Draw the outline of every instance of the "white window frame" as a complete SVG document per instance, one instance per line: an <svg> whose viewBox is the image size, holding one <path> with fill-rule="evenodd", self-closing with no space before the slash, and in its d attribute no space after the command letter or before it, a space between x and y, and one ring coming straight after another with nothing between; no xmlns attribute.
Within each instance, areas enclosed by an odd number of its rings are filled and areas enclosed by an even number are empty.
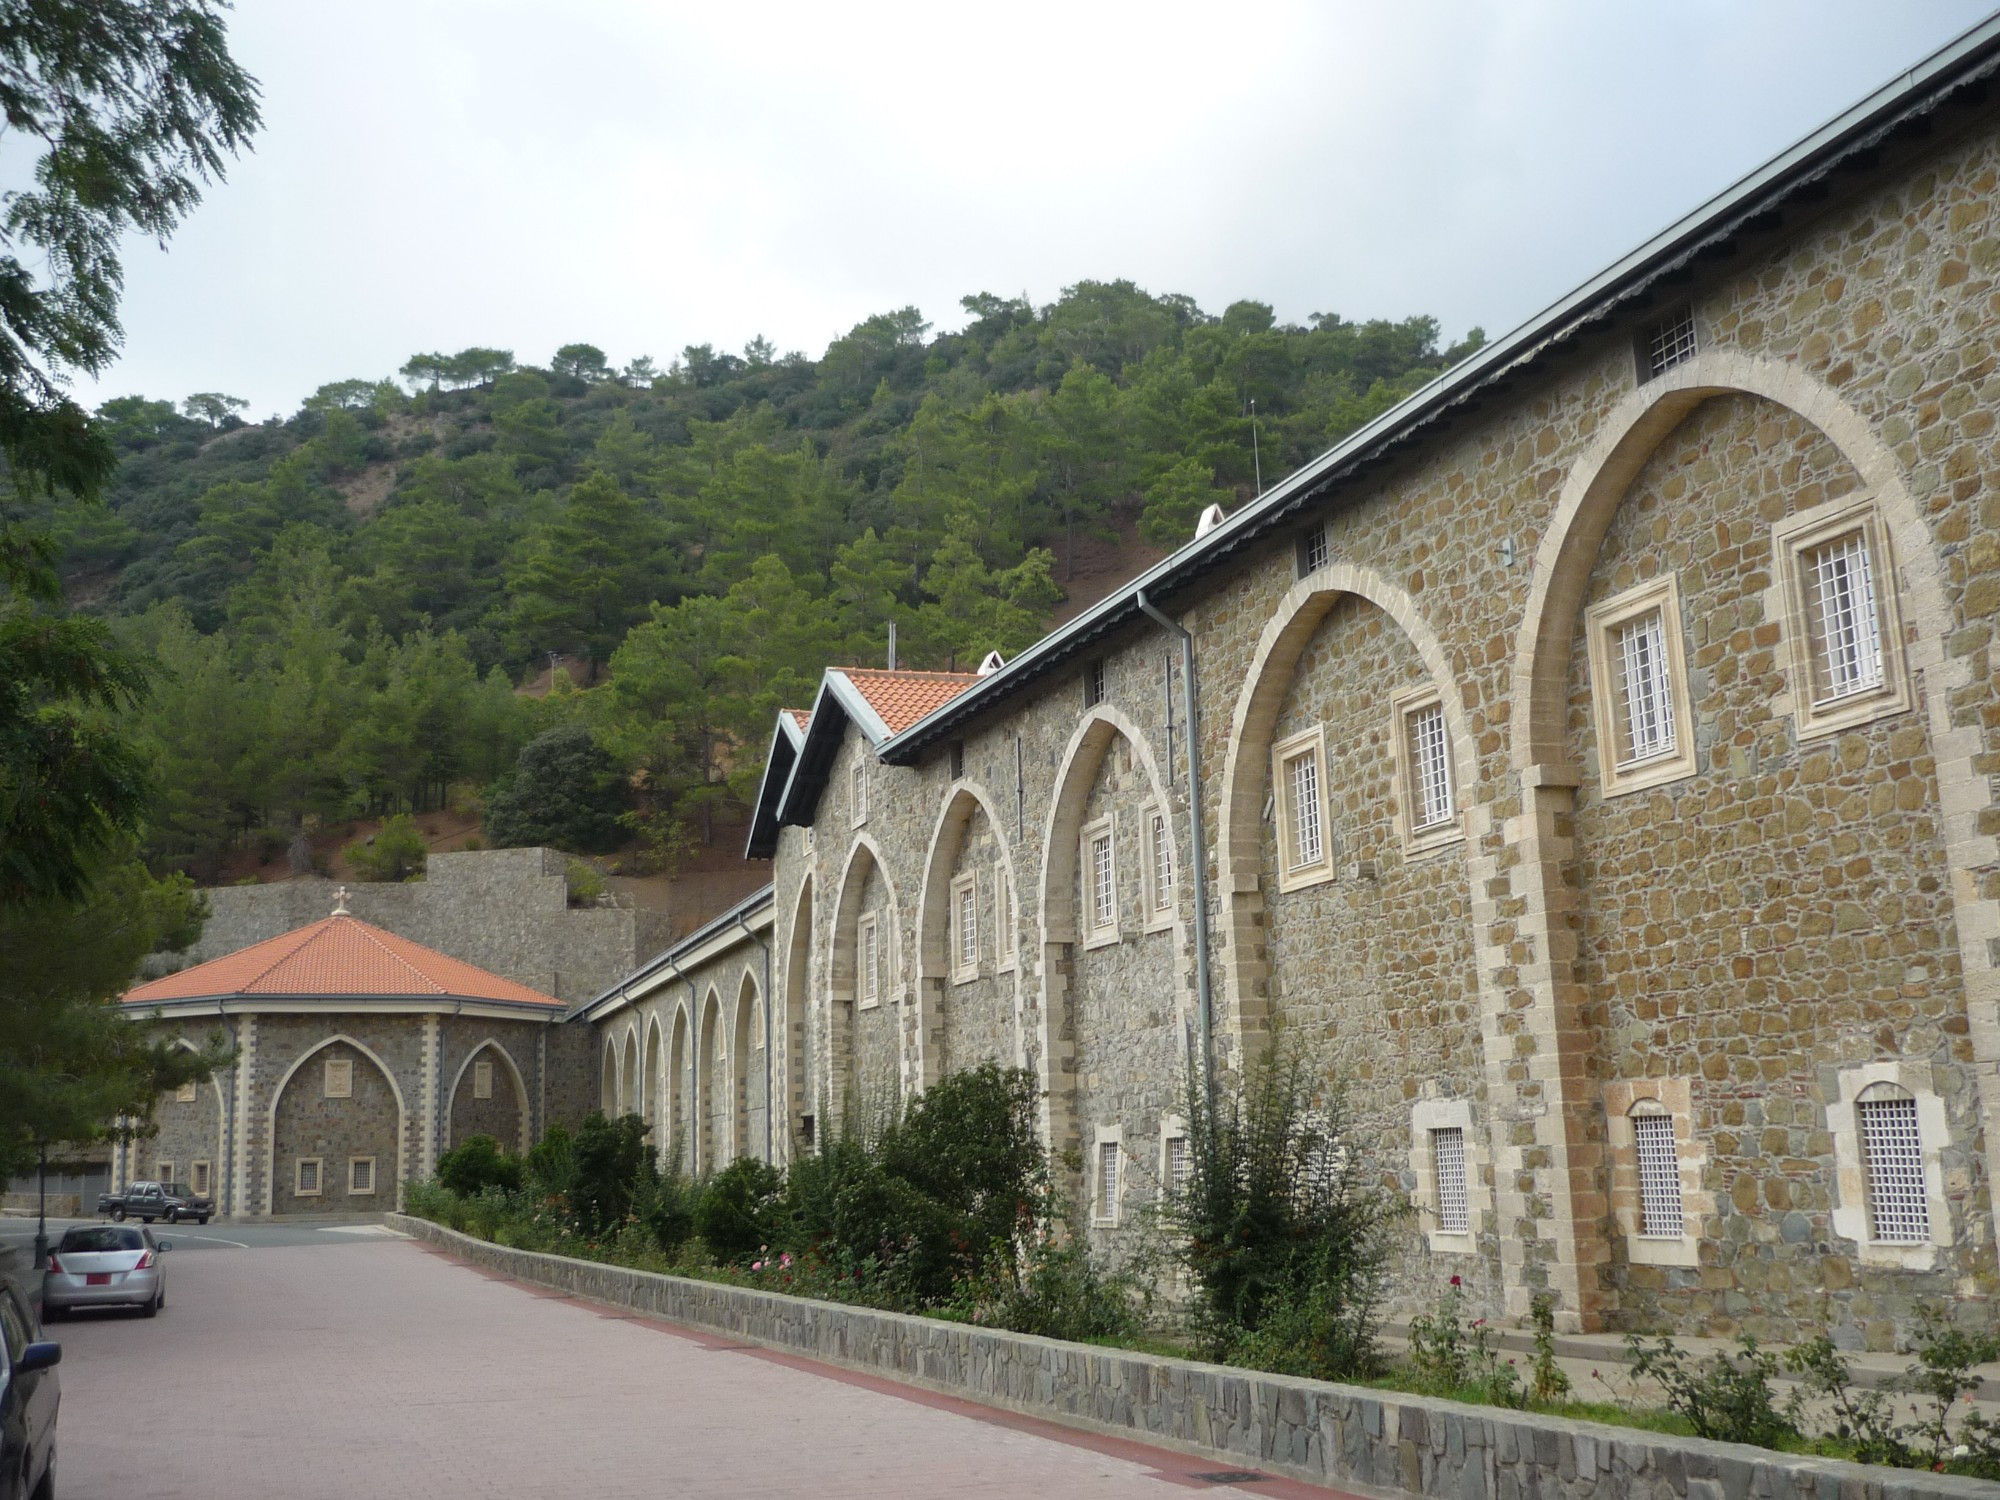
<svg viewBox="0 0 2000 1500"><path fill-rule="evenodd" d="M1462 1097L1420 1099L1411 1106L1409 1164L1414 1186L1412 1200L1431 1252L1442 1255L1473 1255L1490 1206L1490 1193L1484 1181L1485 1150L1474 1130L1470 1100ZM1436 1172L1435 1133L1444 1130L1459 1130L1464 1148L1465 1194L1468 1228L1463 1232L1448 1232L1440 1227L1440 1186Z"/></svg>
<svg viewBox="0 0 2000 1500"><path fill-rule="evenodd" d="M952 982L961 984L977 980L980 973L979 886L976 870L968 870L951 881L949 891L948 937L950 948ZM970 951L968 955L967 928L968 902L970 919Z"/></svg>
<svg viewBox="0 0 2000 1500"><path fill-rule="evenodd" d="M1119 886L1115 815L1108 814L1083 827L1079 837L1079 878L1080 926L1084 932L1083 948L1090 949L1117 943L1122 939L1122 907L1119 898ZM1095 852L1100 841L1109 849L1108 864L1110 895L1109 924L1100 923L1100 912L1097 896L1097 868Z"/></svg>
<svg viewBox="0 0 2000 1500"><path fill-rule="evenodd" d="M207 1159L196 1159L190 1162L188 1184L195 1196L211 1196L213 1187L213 1171L212 1162Z"/></svg>
<svg viewBox="0 0 2000 1500"><path fill-rule="evenodd" d="M1183 1158L1191 1175L1191 1137L1185 1119L1176 1115L1163 1117L1160 1130L1158 1176L1160 1198L1164 1201L1170 1199L1176 1187L1171 1166L1173 1143L1178 1142L1182 1145Z"/></svg>
<svg viewBox="0 0 2000 1500"><path fill-rule="evenodd" d="M1833 1234L1856 1243L1858 1259L1863 1266L1922 1271L1935 1268L1939 1251L1954 1244L1954 1231L1949 1200L1946 1196L1942 1157L1951 1140L1947 1114L1929 1063L1881 1061L1839 1071L1836 1096L1828 1107L1828 1126L1833 1138L1838 1195L1832 1216ZM1915 1100L1930 1241L1915 1243L1875 1240L1859 1106L1865 1097L1885 1085Z"/></svg>
<svg viewBox="0 0 2000 1500"><path fill-rule="evenodd" d="M1129 1179L1129 1161L1123 1149L1122 1125L1097 1126L1093 1134L1091 1157L1091 1210L1093 1227L1115 1227L1122 1223L1122 1206ZM1112 1148L1112 1171L1108 1194L1104 1173L1106 1147Z"/></svg>
<svg viewBox="0 0 2000 1500"><path fill-rule="evenodd" d="M1172 819L1161 803L1149 801L1140 810L1139 822L1144 846L1141 852L1144 910L1143 930L1148 933L1166 931L1173 927L1176 915L1176 896L1179 874ZM1164 886L1161 880L1162 853L1166 866Z"/></svg>
<svg viewBox="0 0 2000 1500"><path fill-rule="evenodd" d="M854 947L855 972L854 981L856 1005L864 1010L880 1005L885 986L881 969L882 965L881 922L877 913L866 913L857 920Z"/></svg>
<svg viewBox="0 0 2000 1500"><path fill-rule="evenodd" d="M996 861L993 876L995 908L996 972L1013 972L1017 966L1018 933L1014 909L1012 882L1008 871L1001 862Z"/></svg>
<svg viewBox="0 0 2000 1500"><path fill-rule="evenodd" d="M1600 789L1605 797L1617 796L1687 778L1696 772L1696 726L1690 706L1681 610L1676 575L1668 573L1592 606L1586 613L1591 705L1597 742ZM1624 740L1625 709L1620 692L1618 633L1627 625L1658 611L1667 673L1666 706L1674 721L1673 749L1621 764L1618 756Z"/></svg>
<svg viewBox="0 0 2000 1500"><path fill-rule="evenodd" d="M353 1097L353 1059L349 1057L328 1057L323 1063L323 1097L330 1099Z"/></svg>
<svg viewBox="0 0 2000 1500"><path fill-rule="evenodd" d="M1612 1219L1624 1243L1627 1262L1634 1264L1677 1267L1698 1267L1700 1238L1704 1225L1716 1212L1715 1196L1702 1185L1709 1156L1705 1142L1694 1130L1692 1084L1687 1077L1614 1081L1603 1089ZM1678 1236L1646 1232L1636 1122L1640 1114L1664 1114L1672 1119L1683 1228Z"/></svg>
<svg viewBox="0 0 2000 1500"><path fill-rule="evenodd" d="M372 1196L376 1194L378 1181L377 1158L374 1154L352 1155L348 1158L348 1184L347 1191L349 1196ZM368 1185L364 1187L358 1185L358 1172L365 1163Z"/></svg>
<svg viewBox="0 0 2000 1500"><path fill-rule="evenodd" d="M1459 801L1456 759L1449 715L1444 711L1441 691L1427 684L1409 688L1392 699L1392 735L1397 773L1398 797L1398 829L1406 854L1417 855L1463 841L1464 830ZM1443 769L1446 815L1436 823L1419 826L1417 820L1422 800L1421 768L1411 739L1417 716L1433 709L1438 713L1442 733Z"/></svg>
<svg viewBox="0 0 2000 1500"><path fill-rule="evenodd" d="M1276 813L1276 860L1279 891L1291 891L1335 878L1324 727L1316 725L1277 743L1272 750L1271 782ZM1295 863L1294 856L1299 851L1292 765L1305 756L1313 757L1315 768L1314 811L1318 819L1319 845L1317 859Z"/></svg>
<svg viewBox="0 0 2000 1500"><path fill-rule="evenodd" d="M859 827L866 823L869 813L869 790L866 760L858 758L850 771L851 826Z"/></svg>
<svg viewBox="0 0 2000 1500"><path fill-rule="evenodd" d="M177 1086L175 1094L175 1103L192 1103L197 1101L198 1095L198 1082L194 1080L187 1080Z"/></svg>
<svg viewBox="0 0 2000 1500"><path fill-rule="evenodd" d="M494 1072L494 1063L490 1057L483 1057L475 1060L473 1064L473 1099L478 1100L490 1100L493 1096Z"/></svg>
<svg viewBox="0 0 2000 1500"><path fill-rule="evenodd" d="M324 1195L324 1157L297 1157L295 1163L293 1196L298 1197L318 1197ZM313 1172L313 1186L307 1188L305 1184L308 1167Z"/></svg>
<svg viewBox="0 0 2000 1500"><path fill-rule="evenodd" d="M1788 516L1771 527L1777 565L1776 598L1766 617L1780 620L1787 640L1790 709L1800 741L1837 733L1880 718L1908 712L1912 705L1898 601L1897 576L1888 533L1873 495L1863 495ZM1867 554L1875 600L1880 660L1880 681L1872 686L1836 696L1821 694L1820 630L1812 605L1809 554L1850 535L1858 536Z"/></svg>

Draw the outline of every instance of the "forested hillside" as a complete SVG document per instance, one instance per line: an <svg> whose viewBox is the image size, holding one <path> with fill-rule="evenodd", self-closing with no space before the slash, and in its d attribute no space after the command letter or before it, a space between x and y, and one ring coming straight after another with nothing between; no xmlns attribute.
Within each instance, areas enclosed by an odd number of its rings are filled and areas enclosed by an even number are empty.
<svg viewBox="0 0 2000 1500"><path fill-rule="evenodd" d="M63 546L70 597L155 653L164 671L137 725L165 787L148 857L211 879L244 840L282 850L303 826L485 799L489 837L599 846L635 838L642 859L671 862L719 801L743 796L778 706L806 702L825 663L879 660L893 620L904 664L946 667L1017 650L1045 631L1066 582L1054 557L1121 521L1162 547L1184 541L1205 504L1235 505L1352 429L1479 344L1479 332L1447 350L1432 319L1279 326L1266 305L1240 301L1219 315L1121 283L1080 283L1046 308L986 295L965 298L965 330L935 337L915 308L869 318L813 359L755 341L739 355L691 346L663 372L644 356L616 368L596 346L569 344L539 369L490 348L414 356L392 380L326 384L287 420L246 424L226 394L112 400L101 411L122 458L108 508L59 505L41 514ZM544 697L519 692L555 654L567 663Z"/></svg>

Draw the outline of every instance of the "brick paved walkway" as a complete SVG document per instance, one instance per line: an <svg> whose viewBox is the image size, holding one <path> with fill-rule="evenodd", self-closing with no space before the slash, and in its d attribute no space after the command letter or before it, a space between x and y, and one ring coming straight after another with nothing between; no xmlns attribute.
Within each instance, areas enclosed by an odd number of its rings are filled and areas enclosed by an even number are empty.
<svg viewBox="0 0 2000 1500"><path fill-rule="evenodd" d="M54 1327L64 1346L60 1492L66 1500L184 1497L188 1500L314 1500L318 1497L866 1497L954 1495L1069 1500L1170 1496L1186 1489L1287 1500L1333 1493L1282 1479L1224 1488L1194 1477L1228 1465L1070 1431L683 1331L500 1280L411 1243L392 1241L275 1249L185 1251L170 1259L169 1308L157 1319L75 1320Z"/></svg>

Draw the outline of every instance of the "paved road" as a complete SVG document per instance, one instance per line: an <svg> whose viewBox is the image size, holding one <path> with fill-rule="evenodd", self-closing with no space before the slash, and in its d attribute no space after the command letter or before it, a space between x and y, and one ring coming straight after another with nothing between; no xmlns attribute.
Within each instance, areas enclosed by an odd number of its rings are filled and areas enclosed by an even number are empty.
<svg viewBox="0 0 2000 1500"><path fill-rule="evenodd" d="M55 1325L65 1347L59 1493L67 1500L314 1500L318 1497L771 1497L1016 1496L1044 1500L1165 1500L1189 1488L1290 1500L1332 1493L1274 1478L1226 1488L1197 1477L1228 1466L1038 1423L661 1324L503 1280L401 1238L283 1225L311 1242L173 1256L167 1309L155 1320L98 1315Z"/></svg>
<svg viewBox="0 0 2000 1500"><path fill-rule="evenodd" d="M212 1221L208 1225L154 1223L151 1227L157 1238L172 1242L177 1251L224 1248L241 1250L345 1242L359 1235L380 1235L380 1218L366 1218L235 1223L228 1221ZM13 1247L25 1255L30 1251L37 1221L10 1215L0 1218L0 1249ZM58 1242L63 1229L78 1223L108 1223L108 1219L52 1219L47 1220L50 1244Z"/></svg>

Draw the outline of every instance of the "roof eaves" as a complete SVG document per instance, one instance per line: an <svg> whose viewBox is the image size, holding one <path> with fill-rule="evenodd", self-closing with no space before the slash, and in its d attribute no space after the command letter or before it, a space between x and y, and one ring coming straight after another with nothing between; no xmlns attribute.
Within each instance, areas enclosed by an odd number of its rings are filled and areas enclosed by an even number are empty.
<svg viewBox="0 0 2000 1500"><path fill-rule="evenodd" d="M762 907L771 905L774 900L774 885L766 884L738 903L688 934L626 976L591 999L575 1006L562 1018L566 1021L588 1021L612 1002L624 997L632 987L644 982L741 920L745 922Z"/></svg>
<svg viewBox="0 0 2000 1500"><path fill-rule="evenodd" d="M805 733L793 717L791 710L779 710L753 804L745 852L745 858L768 859L775 853L781 798L791 769L796 763ZM784 761L780 767L781 746Z"/></svg>
<svg viewBox="0 0 2000 1500"><path fill-rule="evenodd" d="M1810 183L1853 149L1864 149L1926 102L1939 85L1968 82L1997 65L1993 54L2000 45L2000 14L1981 23L1712 198L1503 337L1472 354L1224 520L1206 536L1185 544L1134 580L1017 655L997 671L877 747L885 763L906 764L949 728L1000 702L1090 641L1133 621L1137 594L1166 594L1186 585L1305 503L1313 490L1348 474L1517 366L1524 366L1547 349L1686 264L1720 230L1735 228L1771 206L1765 199L1782 188Z"/></svg>

